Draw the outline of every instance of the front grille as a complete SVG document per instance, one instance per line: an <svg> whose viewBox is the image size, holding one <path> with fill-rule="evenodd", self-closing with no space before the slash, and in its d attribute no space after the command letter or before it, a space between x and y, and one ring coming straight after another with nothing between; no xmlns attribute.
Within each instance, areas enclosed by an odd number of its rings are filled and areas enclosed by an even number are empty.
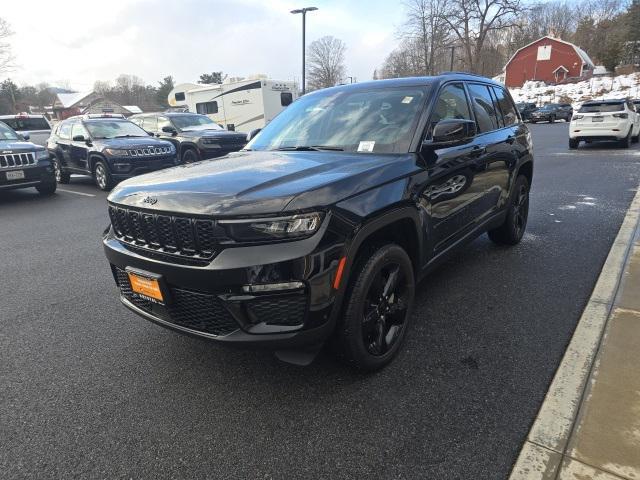
<svg viewBox="0 0 640 480"><path fill-rule="evenodd" d="M116 268L116 279L122 296L144 311L167 322L193 330L219 336L226 335L239 329L239 325L215 295L170 287L171 303L165 307L160 306L139 297L132 291L128 275L124 270Z"/></svg>
<svg viewBox="0 0 640 480"><path fill-rule="evenodd" d="M299 295L290 295L253 300L248 304L252 317L255 322L264 322L271 325L282 325L291 326L303 324L306 310L306 296L297 294Z"/></svg>
<svg viewBox="0 0 640 480"><path fill-rule="evenodd" d="M136 157L158 155L167 155L171 153L171 148L167 146L161 147L149 147L145 148L129 149L129 155Z"/></svg>
<svg viewBox="0 0 640 480"><path fill-rule="evenodd" d="M26 166L35 165L35 158L33 153L17 153L15 154L4 154L0 155L0 168L8 168Z"/></svg>
<svg viewBox="0 0 640 480"><path fill-rule="evenodd" d="M118 239L135 247L144 248L170 255L177 255L197 259L210 259L221 242L230 242L224 230L212 220L196 219L188 217L164 215L113 206L109 206L109 213L114 230Z"/></svg>

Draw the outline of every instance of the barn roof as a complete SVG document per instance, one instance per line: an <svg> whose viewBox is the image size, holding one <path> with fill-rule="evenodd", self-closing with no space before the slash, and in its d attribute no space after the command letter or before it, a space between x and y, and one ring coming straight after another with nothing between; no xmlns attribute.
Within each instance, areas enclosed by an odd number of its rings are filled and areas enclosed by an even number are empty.
<svg viewBox="0 0 640 480"><path fill-rule="evenodd" d="M505 69L518 54L520 52L526 48L544 39L548 39L562 43L573 47L576 53L581 59L584 64L592 67L595 65L586 52L576 45L570 42L557 38L548 35L540 38L522 47L515 52L507 62L505 65Z"/></svg>
<svg viewBox="0 0 640 480"><path fill-rule="evenodd" d="M58 99L63 108L67 108L71 107L75 105L89 96L94 92L92 91L85 91L87 92L63 93L58 93L57 96Z"/></svg>

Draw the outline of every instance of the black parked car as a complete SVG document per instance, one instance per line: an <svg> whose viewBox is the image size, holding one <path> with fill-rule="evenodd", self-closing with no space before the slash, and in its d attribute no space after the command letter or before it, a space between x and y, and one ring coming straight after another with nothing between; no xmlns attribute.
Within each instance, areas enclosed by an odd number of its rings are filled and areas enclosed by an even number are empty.
<svg viewBox="0 0 640 480"><path fill-rule="evenodd" d="M54 173L47 150L41 146L28 142L29 134L20 135L4 123L0 121L0 190L35 187L37 191L43 195L52 195L56 190L56 183Z"/></svg>
<svg viewBox="0 0 640 480"><path fill-rule="evenodd" d="M142 114L133 116L129 119L145 130L173 143L177 149L179 157L183 163L191 163L199 160L219 157L243 148L247 142L245 133L233 132L225 130L205 115L190 113L167 112L161 113Z"/></svg>
<svg viewBox="0 0 640 480"><path fill-rule="evenodd" d="M525 121L529 121L533 112L537 110L537 107L535 103L522 102L516 104L521 117Z"/></svg>
<svg viewBox="0 0 640 480"><path fill-rule="evenodd" d="M179 163L174 145L169 142L150 137L148 133L133 123L123 118L107 117L77 116L60 122L55 128L47 143L55 170L56 178L59 183L69 183L71 174L80 174L92 176L100 189L109 190L119 181L141 174L172 166Z"/></svg>
<svg viewBox="0 0 640 480"><path fill-rule="evenodd" d="M329 88L306 95L288 107L251 140L246 149L214 162L190 164L122 182L108 197L111 226L104 234L104 247L124 305L142 317L170 329L230 344L264 345L276 350L279 358L302 363L309 361L322 343L331 338L344 360L363 370L382 368L395 356L407 332L416 283L451 251L486 231L495 243L515 246L521 239L526 227L533 168L531 137L508 92L499 83L474 75L448 74L435 77L384 80Z"/></svg>
<svg viewBox="0 0 640 480"><path fill-rule="evenodd" d="M573 115L573 110L571 104L548 104L531 113L530 118L531 122L536 123L544 121L552 123L556 120L562 119L569 123Z"/></svg>

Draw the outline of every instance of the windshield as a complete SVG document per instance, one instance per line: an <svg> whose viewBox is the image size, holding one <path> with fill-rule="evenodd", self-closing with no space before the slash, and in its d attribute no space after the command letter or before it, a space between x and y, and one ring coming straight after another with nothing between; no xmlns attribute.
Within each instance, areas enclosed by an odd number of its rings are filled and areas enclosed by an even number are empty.
<svg viewBox="0 0 640 480"><path fill-rule="evenodd" d="M550 110L554 109L558 107L558 105L554 104L549 104L540 108L540 110Z"/></svg>
<svg viewBox="0 0 640 480"><path fill-rule="evenodd" d="M7 140L19 140L19 138L15 132L5 124L1 122L0 123L0 141Z"/></svg>
<svg viewBox="0 0 640 480"><path fill-rule="evenodd" d="M303 148L338 150L353 152L399 153L408 151L419 115L428 92L428 87L403 87L395 88L376 89L365 91L341 90L328 90L300 98L288 107L263 129L259 135L247 145L246 149L257 150L269 150Z"/></svg>
<svg viewBox="0 0 640 480"><path fill-rule="evenodd" d="M95 121L88 121L84 123L84 125L94 139L103 139L127 137L149 137L148 133L141 128L130 121L104 120L99 120Z"/></svg>
<svg viewBox="0 0 640 480"><path fill-rule="evenodd" d="M43 118L7 118L1 120L16 131L50 130L51 129L47 121Z"/></svg>
<svg viewBox="0 0 640 480"><path fill-rule="evenodd" d="M603 102L601 103L595 103L585 104L579 109L579 113L592 113L613 112L620 111L624 110L624 104L620 102Z"/></svg>
<svg viewBox="0 0 640 480"><path fill-rule="evenodd" d="M182 130L187 130L191 127L198 127L205 126L208 128L219 130L223 129L206 115L193 115L180 115L172 116L171 119L175 126Z"/></svg>

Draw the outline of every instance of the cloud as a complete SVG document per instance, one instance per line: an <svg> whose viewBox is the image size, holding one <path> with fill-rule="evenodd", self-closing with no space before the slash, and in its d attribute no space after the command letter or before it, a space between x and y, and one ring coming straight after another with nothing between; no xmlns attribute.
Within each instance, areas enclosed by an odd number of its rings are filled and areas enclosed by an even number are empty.
<svg viewBox="0 0 640 480"><path fill-rule="evenodd" d="M112 80L122 73L135 74L151 84L167 75L173 75L177 82L193 82L204 72L219 70L234 76L264 73L275 79L299 79L301 66L301 17L288 12L300 6L299 2L280 0L237 0L233 2L216 0L183 0L176 2L153 0L68 0L64 2L30 1L28 10L15 1L5 5L0 15L10 22L15 33L12 39L13 48L19 67L11 76L20 83L68 83L79 91L91 88L95 80ZM320 8L307 17L307 44L325 34L341 38L347 45L347 73L361 80L367 80L395 45L394 36L395 26L401 22L402 13L396 3L381 0L352 2L321 0L308 3Z"/></svg>

